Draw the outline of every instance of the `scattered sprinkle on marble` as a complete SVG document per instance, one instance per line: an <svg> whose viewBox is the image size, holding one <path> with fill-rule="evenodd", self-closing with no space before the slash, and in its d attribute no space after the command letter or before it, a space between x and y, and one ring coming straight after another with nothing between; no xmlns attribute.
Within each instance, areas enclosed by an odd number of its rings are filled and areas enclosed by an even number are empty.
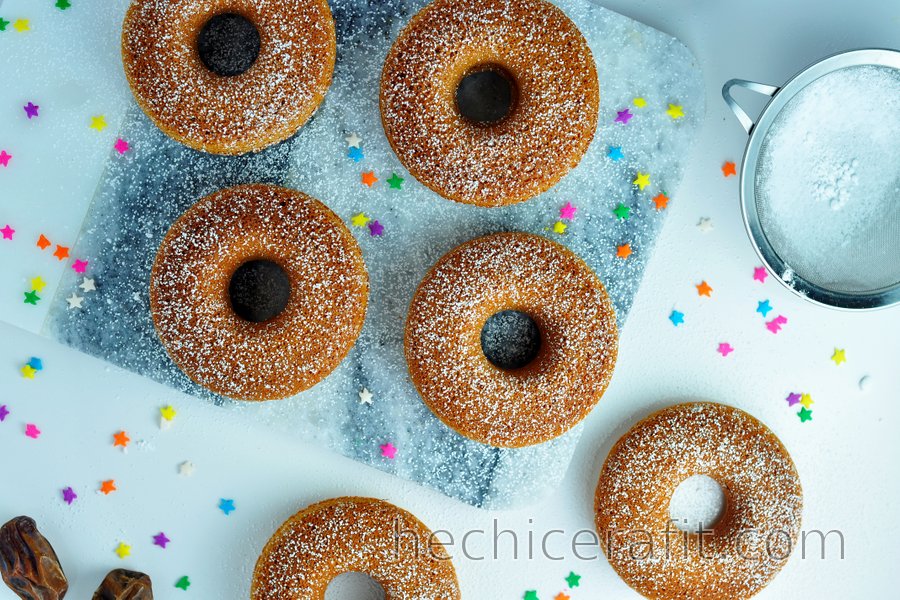
<svg viewBox="0 0 900 600"><path fill-rule="evenodd" d="M179 464L178 468L178 472L180 476L186 477L190 477L194 472L195 468L194 464L190 461L186 460Z"/></svg>
<svg viewBox="0 0 900 600"><path fill-rule="evenodd" d="M3 422L10 413L10 412L7 407L7 405L3 404L4 405L0 405L0 422Z"/></svg>
<svg viewBox="0 0 900 600"><path fill-rule="evenodd" d="M77 499L77 495L71 486L62 489L62 498L64 502L68 505L72 505L73 502Z"/></svg>
<svg viewBox="0 0 900 600"><path fill-rule="evenodd" d="M364 227L370 220L368 216L365 213L361 212L351 217L351 224L355 227Z"/></svg>
<svg viewBox="0 0 900 600"><path fill-rule="evenodd" d="M227 517L230 513L236 510L235 504L233 499L226 499L222 498L219 502L218 507Z"/></svg>
<svg viewBox="0 0 900 600"><path fill-rule="evenodd" d="M373 405L373 395L368 389L364 387L359 392L359 403L363 405Z"/></svg>
<svg viewBox="0 0 900 600"><path fill-rule="evenodd" d="M28 423L25 427L25 436L33 439L37 439L41 434L41 430L34 424Z"/></svg>
<svg viewBox="0 0 900 600"><path fill-rule="evenodd" d="M801 396L800 403L804 408L810 409L811 405L814 404L811 394L807 393L803 393Z"/></svg>
<svg viewBox="0 0 900 600"><path fill-rule="evenodd" d="M666 114L674 120L676 120L684 117L685 115L683 108L681 105L672 104L670 103L666 112Z"/></svg>
<svg viewBox="0 0 900 600"><path fill-rule="evenodd" d="M766 327L771 333L776 334L780 332L783 325L787 323L788 319L782 315L779 315L772 320L767 322Z"/></svg>
<svg viewBox="0 0 900 600"><path fill-rule="evenodd" d="M607 156L611 161L617 162L625 157L621 146L609 146Z"/></svg>
<svg viewBox="0 0 900 600"><path fill-rule="evenodd" d="M757 304L756 312L760 314L764 319L772 309L769 299L764 300L758 301L758 306Z"/></svg>
<svg viewBox="0 0 900 600"><path fill-rule="evenodd" d="M676 310L673 310L670 315L669 319L676 327L684 322L684 313Z"/></svg>
<svg viewBox="0 0 900 600"><path fill-rule="evenodd" d="M802 396L800 393L792 392L791 391L785 399L789 407L792 407L800 402Z"/></svg>
<svg viewBox="0 0 900 600"><path fill-rule="evenodd" d="M641 108L646 107L647 103L645 99L641 97L637 97L633 99L633 103L636 107Z"/></svg>
<svg viewBox="0 0 900 600"><path fill-rule="evenodd" d="M9 154L6 150L0 150L0 166L3 166L4 168L8 167L10 162L14 155Z"/></svg>
<svg viewBox="0 0 900 600"><path fill-rule="evenodd" d="M30 367L36 371L43 371L43 363L41 358L35 357L31 357L27 363Z"/></svg>
<svg viewBox="0 0 900 600"><path fill-rule="evenodd" d="M365 185L371 189L378 180L373 171L370 171L361 173L361 183Z"/></svg>
<svg viewBox="0 0 900 600"><path fill-rule="evenodd" d="M381 456L385 458L393 460L396 457L397 449L390 441L388 443L380 445Z"/></svg>
<svg viewBox="0 0 900 600"><path fill-rule="evenodd" d="M160 547L160 548L165 549L166 547L171 541L165 534L163 531L153 536L153 544Z"/></svg>
<svg viewBox="0 0 900 600"><path fill-rule="evenodd" d="M713 230L714 226L711 219L708 217L701 217L697 224L698 229L703 233L707 233Z"/></svg>
<svg viewBox="0 0 900 600"><path fill-rule="evenodd" d="M846 354L845 349L839 349L835 347L831 359L835 364L835 365L839 365L846 362Z"/></svg>
<svg viewBox="0 0 900 600"><path fill-rule="evenodd" d="M631 110L627 108L617 112L617 116L614 122L626 124L632 119L634 115L629 111Z"/></svg>
<svg viewBox="0 0 900 600"><path fill-rule="evenodd" d="M345 137L346 144L347 142L348 147L353 148L359 148L362 140L355 132Z"/></svg>
<svg viewBox="0 0 900 600"><path fill-rule="evenodd" d="M622 220L626 220L629 218L631 210L630 208L622 203L619 203L613 211L617 219Z"/></svg>
<svg viewBox="0 0 900 600"><path fill-rule="evenodd" d="M713 289L705 280L696 285L697 292L699 296L711 297Z"/></svg>
<svg viewBox="0 0 900 600"><path fill-rule="evenodd" d="M15 230L8 224L0 230L0 234L2 234L2 238L6 240L13 240Z"/></svg>
<svg viewBox="0 0 900 600"><path fill-rule="evenodd" d="M797 414L801 422L804 423L812 420L812 411L802 406L800 410Z"/></svg>
<svg viewBox="0 0 900 600"><path fill-rule="evenodd" d="M722 165L721 169L724 177L730 177L736 175L736 166L734 162L728 161Z"/></svg>
<svg viewBox="0 0 900 600"><path fill-rule="evenodd" d="M386 179L390 189L402 190L402 186L405 179L399 176L396 172L392 172L391 178Z"/></svg>
<svg viewBox="0 0 900 600"><path fill-rule="evenodd" d="M121 138L118 138L114 145L114 149L121 155L125 154L130 148L129 143Z"/></svg>
<svg viewBox="0 0 900 600"><path fill-rule="evenodd" d="M23 378L28 379L34 379L36 371L33 367L26 363L20 370Z"/></svg>
<svg viewBox="0 0 900 600"><path fill-rule="evenodd" d="M40 234L36 244L41 250L44 250L51 245L50 241L44 234Z"/></svg>
<svg viewBox="0 0 900 600"><path fill-rule="evenodd" d="M37 302L41 300L41 298L36 291L32 290L24 293L24 303L26 304L37 305Z"/></svg>
<svg viewBox="0 0 900 600"><path fill-rule="evenodd" d="M62 261L69 257L69 249L68 247L57 244L56 249L52 255L60 261Z"/></svg>
<svg viewBox="0 0 900 600"><path fill-rule="evenodd" d="M768 278L768 273L764 266L759 266L754 268L753 279L761 283L765 283L767 276Z"/></svg>
<svg viewBox="0 0 900 600"><path fill-rule="evenodd" d="M30 19L17 19L13 25L14 29L18 32L25 32L30 31Z"/></svg>
<svg viewBox="0 0 900 600"><path fill-rule="evenodd" d="M632 183L638 187L642 192L651 183L649 174L638 172L633 182Z"/></svg>
<svg viewBox="0 0 900 600"><path fill-rule="evenodd" d="M552 227L552 231L557 234L564 234L568 228L567 224L561 221L556 221Z"/></svg>
<svg viewBox="0 0 900 600"><path fill-rule="evenodd" d="M652 199L656 210L659 211L666 209L669 201L669 197L664 193L660 193Z"/></svg>
<svg viewBox="0 0 900 600"><path fill-rule="evenodd" d="M113 447L120 447L124 450L127 449L128 445L131 440L125 431L120 431L117 433L113 434Z"/></svg>
<svg viewBox="0 0 900 600"><path fill-rule="evenodd" d="M77 287L81 288L84 293L87 293L96 290L95 283L94 279L86 277L84 277L82 283Z"/></svg>
<svg viewBox="0 0 900 600"><path fill-rule="evenodd" d="M39 292L42 292L46 284L42 277L38 276L31 279L30 282L32 290Z"/></svg>
<svg viewBox="0 0 900 600"><path fill-rule="evenodd" d="M191 584L189 577L185 575L183 576L176 582L175 587L182 590L186 591Z"/></svg>
<svg viewBox="0 0 900 600"><path fill-rule="evenodd" d="M83 309L82 303L83 304L84 297L80 296L73 292L70 296L65 299L68 304L68 310L77 309Z"/></svg>
<svg viewBox="0 0 900 600"><path fill-rule="evenodd" d="M99 489L99 493L107 496L113 492L118 491L114 480L106 480L101 482L101 485Z"/></svg>
<svg viewBox="0 0 900 600"><path fill-rule="evenodd" d="M72 265L72 269L77 273L81 274L85 273L88 265L88 261L82 260L77 258Z"/></svg>
<svg viewBox="0 0 900 600"><path fill-rule="evenodd" d="M360 147L356 146L352 146L348 148L347 156L355 162L359 162L364 159L364 155L363 151Z"/></svg>
<svg viewBox="0 0 900 600"><path fill-rule="evenodd" d="M577 209L571 202L567 202L564 206L560 208L559 215L559 219L569 220L573 220L575 216Z"/></svg>
<svg viewBox="0 0 900 600"><path fill-rule="evenodd" d="M125 559L127 557L131 555L131 546L122 542L120 542L115 550L116 555L121 559Z"/></svg>
<svg viewBox="0 0 900 600"><path fill-rule="evenodd" d="M107 126L106 120L104 115L98 115L91 117L91 123L90 128L95 130L99 132L104 130Z"/></svg>
<svg viewBox="0 0 900 600"><path fill-rule="evenodd" d="M61 10L65 10L72 6L69 0L56 0L55 6L59 9Z"/></svg>
<svg viewBox="0 0 900 600"><path fill-rule="evenodd" d="M580 583L581 576L571 571L568 576L564 579L569 587L570 588L579 587Z"/></svg>
<svg viewBox="0 0 900 600"><path fill-rule="evenodd" d="M632 253L632 249L629 242L618 246L617 247L616 257L623 259L627 259Z"/></svg>
<svg viewBox="0 0 900 600"><path fill-rule="evenodd" d="M727 342L719 343L717 351L724 357L727 357L730 353L734 352L734 348L731 344Z"/></svg>
<svg viewBox="0 0 900 600"><path fill-rule="evenodd" d="M34 104L33 102L29 101L23 108L25 112L28 119L31 120L31 119L39 116L39 106Z"/></svg>
<svg viewBox="0 0 900 600"><path fill-rule="evenodd" d="M368 225L370 236L374 237L378 237L382 236L384 231L384 227L377 219L367 224Z"/></svg>

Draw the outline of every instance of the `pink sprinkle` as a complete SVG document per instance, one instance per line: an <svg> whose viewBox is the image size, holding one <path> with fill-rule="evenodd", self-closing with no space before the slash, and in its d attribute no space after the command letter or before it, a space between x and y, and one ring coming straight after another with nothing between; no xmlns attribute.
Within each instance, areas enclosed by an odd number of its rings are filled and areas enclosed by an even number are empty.
<svg viewBox="0 0 900 600"><path fill-rule="evenodd" d="M40 436L41 432L36 425L32 424L27 424L25 430L25 435L30 438L36 439Z"/></svg>
<svg viewBox="0 0 900 600"><path fill-rule="evenodd" d="M114 149L121 155L125 153L125 152L129 150L129 146L128 142L120 138L118 138L114 145Z"/></svg>
<svg viewBox="0 0 900 600"><path fill-rule="evenodd" d="M386 458L390 459L394 459L396 455L397 449L392 443L388 442L388 443L380 445L381 455Z"/></svg>
<svg viewBox="0 0 900 600"><path fill-rule="evenodd" d="M72 269L77 273L81 274L85 273L86 269L88 265L88 261L84 261L77 258L72 265Z"/></svg>
<svg viewBox="0 0 900 600"><path fill-rule="evenodd" d="M753 279L759 282L763 284L768 276L768 272L766 270L763 266L759 266L754 269Z"/></svg>
<svg viewBox="0 0 900 600"><path fill-rule="evenodd" d="M4 149L0 153L0 166L8 167L9 162L13 155L8 154Z"/></svg>
<svg viewBox="0 0 900 600"><path fill-rule="evenodd" d="M766 323L767 329L774 334L780 333L781 326L787 323L787 318L781 315L779 315L774 319Z"/></svg>
<svg viewBox="0 0 900 600"><path fill-rule="evenodd" d="M728 342L724 342L719 344L718 351L723 357L727 357L730 353L734 351L734 349Z"/></svg>
<svg viewBox="0 0 900 600"><path fill-rule="evenodd" d="M15 231L11 226L7 224L4 228L0 229L0 234L2 234L2 238L6 240L12 240L14 235Z"/></svg>
<svg viewBox="0 0 900 600"><path fill-rule="evenodd" d="M568 201L564 206L560 208L560 219L571 220L574 218L577 208Z"/></svg>

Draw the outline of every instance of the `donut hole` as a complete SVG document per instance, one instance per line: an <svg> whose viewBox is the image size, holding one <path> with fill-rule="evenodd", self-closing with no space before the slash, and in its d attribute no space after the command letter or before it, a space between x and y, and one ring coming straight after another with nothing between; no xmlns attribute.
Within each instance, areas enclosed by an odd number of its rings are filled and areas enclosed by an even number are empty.
<svg viewBox="0 0 900 600"><path fill-rule="evenodd" d="M494 314L487 319L481 331L481 345L482 351L489 362L500 369L507 370L515 370L523 368L533 362L540 352L541 344L541 333L535 320L526 313L515 310L504 310Z"/></svg>
<svg viewBox="0 0 900 600"><path fill-rule="evenodd" d="M236 269L229 282L228 293L232 308L236 315L247 322L260 323L272 320L284 311L290 298L291 288L289 277L281 266L270 260L260 259L245 262Z"/></svg>
<svg viewBox="0 0 900 600"><path fill-rule="evenodd" d="M234 13L222 13L214 16L207 21L201 29L197 39L197 49L201 62L212 72L220 76L229 77L239 75L249 70L256 61L261 51L261 37L255 24L242 15Z"/></svg>
<svg viewBox="0 0 900 600"><path fill-rule="evenodd" d="M696 534L700 531L705 530L711 531L721 519L725 511L726 505L726 497L722 486L714 479L708 476L700 474L689 477L680 483L672 495L669 505L669 515L675 526L682 531Z"/></svg>
<svg viewBox="0 0 900 600"><path fill-rule="evenodd" d="M457 86L455 96L457 110L463 118L477 125L490 125L502 121L511 114L517 99L518 89L512 75L504 68L494 65L481 65L471 70L462 78Z"/></svg>
<svg viewBox="0 0 900 600"><path fill-rule="evenodd" d="M348 572L337 576L330 582L325 591L324 600L385 600L386 594L382 586L367 574L358 572Z"/></svg>

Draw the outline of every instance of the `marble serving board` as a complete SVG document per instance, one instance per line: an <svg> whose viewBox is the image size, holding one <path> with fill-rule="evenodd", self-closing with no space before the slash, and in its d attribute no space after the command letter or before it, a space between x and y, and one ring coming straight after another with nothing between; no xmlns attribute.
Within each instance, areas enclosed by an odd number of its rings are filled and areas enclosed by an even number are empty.
<svg viewBox="0 0 900 600"><path fill-rule="evenodd" d="M115 134L131 146L123 156L112 151L97 179L72 255L87 258L97 291L81 293L82 275L63 268L48 304L40 332L73 347L233 411L240 411L250 424L284 430L303 442L323 443L356 460L423 484L478 507L511 508L537 502L563 478L581 427L550 442L522 449L499 449L464 438L440 422L422 402L409 379L403 353L403 331L407 309L416 286L434 261L458 244L484 233L511 230L529 231L558 240L582 257L606 284L622 327L667 211L656 211L652 198L661 192L673 197L705 108L701 71L687 48L674 38L584 0L557 0L557 4L577 23L594 53L601 85L601 109L597 134L582 162L551 190L520 205L486 210L444 200L411 178L392 152L381 127L378 99L380 68L393 39L426 0L394 1L336 0L331 3L336 23L338 52L334 82L317 114L292 138L261 153L236 157L213 156L188 149L159 132L130 99ZM171 223L197 199L220 188L248 182L269 182L299 189L323 201L347 222L359 241L370 275L371 291L366 323L357 344L339 367L320 384L294 398L261 404L238 403L215 395L193 383L168 358L155 333L149 312L148 281L156 250ZM382 236L372 236L367 227L351 227L350 218L361 211L384 227ZM552 229L567 201L578 209L562 234ZM346 136L357 134L364 157L358 162L349 157ZM90 33L118 37L117 20L103 19L104 31ZM651 184L642 191L632 184L638 172L650 174ZM684 117L674 119L666 113L669 103L684 106ZM612 210L621 202L631 209L629 219L618 219ZM394 459L383 458L379 447L389 442L398 449ZM85 297L80 309L70 309L66 299L74 293ZM634 117L626 124L615 122L617 111L629 108ZM361 183L361 173L372 171L379 180L370 188ZM633 253L626 259L616 257L616 247L628 242ZM372 393L372 403L361 403L359 393L364 387ZM608 147L622 147L623 158L611 160ZM404 179L400 190L386 183L393 174ZM647 102L642 108L633 102L638 96Z"/></svg>

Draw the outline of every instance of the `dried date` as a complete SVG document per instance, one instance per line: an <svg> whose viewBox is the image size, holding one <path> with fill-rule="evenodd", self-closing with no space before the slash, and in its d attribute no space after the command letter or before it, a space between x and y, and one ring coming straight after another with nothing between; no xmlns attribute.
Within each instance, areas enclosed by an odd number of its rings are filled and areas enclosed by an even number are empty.
<svg viewBox="0 0 900 600"><path fill-rule="evenodd" d="M4 581L22 600L62 600L68 589L68 582L55 552L50 544L39 531L34 520L26 516L20 516L9 521L0 528L0 572Z"/></svg>

